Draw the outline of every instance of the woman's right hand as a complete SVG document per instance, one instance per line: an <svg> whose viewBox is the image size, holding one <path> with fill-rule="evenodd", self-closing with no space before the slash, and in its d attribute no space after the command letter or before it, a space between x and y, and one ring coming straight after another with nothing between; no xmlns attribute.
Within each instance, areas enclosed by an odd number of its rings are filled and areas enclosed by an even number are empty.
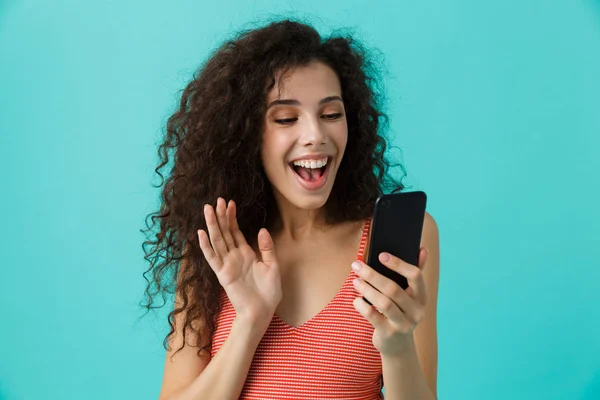
<svg viewBox="0 0 600 400"><path fill-rule="evenodd" d="M245 239L239 228L236 217L236 205L232 199L226 207L225 200L219 197L217 201L216 213L212 206L208 204L204 206L204 214L208 230L208 234L202 229L198 230L199 243L204 255L226 293L235 310L237 315L247 318L253 322L263 321L269 324L282 297L282 291L280 269L275 256L274 243L268 231L263 227L258 234L258 244L262 260L258 258L255 252Z"/></svg>

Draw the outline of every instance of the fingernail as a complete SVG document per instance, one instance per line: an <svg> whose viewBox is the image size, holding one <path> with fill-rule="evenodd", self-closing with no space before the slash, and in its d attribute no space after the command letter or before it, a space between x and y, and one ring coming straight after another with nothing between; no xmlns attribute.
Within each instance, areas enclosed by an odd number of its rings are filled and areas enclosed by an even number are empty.
<svg viewBox="0 0 600 400"><path fill-rule="evenodd" d="M380 261L385 262L389 261L390 259L390 255L387 253L381 253L379 257Z"/></svg>
<svg viewBox="0 0 600 400"><path fill-rule="evenodd" d="M362 265L358 262L360 261L356 261L352 263L351 267L353 271L358 272L360 270L361 266Z"/></svg>

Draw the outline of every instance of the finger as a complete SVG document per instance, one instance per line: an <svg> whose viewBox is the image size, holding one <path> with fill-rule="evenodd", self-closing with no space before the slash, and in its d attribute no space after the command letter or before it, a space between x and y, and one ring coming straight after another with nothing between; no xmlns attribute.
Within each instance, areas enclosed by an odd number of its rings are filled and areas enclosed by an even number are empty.
<svg viewBox="0 0 600 400"><path fill-rule="evenodd" d="M204 209L206 222L210 241L213 248L215 252L220 259L223 259L228 252L227 247L220 230L214 210L212 206L207 204Z"/></svg>
<svg viewBox="0 0 600 400"><path fill-rule="evenodd" d="M216 210L217 220L224 240L226 244L228 250L235 248L234 240L231 234L229 229L229 225L226 214L226 203L223 198L219 197L217 200L217 206Z"/></svg>
<svg viewBox="0 0 600 400"><path fill-rule="evenodd" d="M419 255L419 260L418 265L419 263L419 268L421 271L425 268L425 264L428 256L428 251L426 247L421 247Z"/></svg>
<svg viewBox="0 0 600 400"><path fill-rule="evenodd" d="M197 231L200 247L207 261L212 269L217 273L221 269L222 263L220 259L213 250L210 243L207 233L201 229Z"/></svg>
<svg viewBox="0 0 600 400"><path fill-rule="evenodd" d="M258 234L258 241L259 249L261 253L262 262L269 266L276 263L276 258L275 254L274 243L271 236L267 229L261 228Z"/></svg>
<svg viewBox="0 0 600 400"><path fill-rule="evenodd" d="M425 299L425 284L422 272L418 267L410 264L397 257L385 252L379 254L379 259L382 263L382 264L404 276L407 280L411 289L412 296L421 303L424 303ZM386 254L390 258L386 260Z"/></svg>
<svg viewBox="0 0 600 400"><path fill-rule="evenodd" d="M387 298L392 300L405 314L413 314L416 310L416 305L410 295L400 286L393 280L381 274L365 263L363 262L357 261L359 269L353 268L355 274L359 276L366 286L370 286ZM384 303L385 304L376 305L379 310L381 305L382 307L388 305ZM367 299L371 302L370 298Z"/></svg>
<svg viewBox="0 0 600 400"><path fill-rule="evenodd" d="M374 307L370 305L361 297L358 297L353 300L353 304L356 310L373 325L376 329L381 330L385 329L385 325L388 319L382 314L377 311Z"/></svg>
<svg viewBox="0 0 600 400"><path fill-rule="evenodd" d="M369 301L374 306L388 319L396 323L399 323L405 320L404 311L400 307L400 306L387 296L379 291L368 283L361 279L354 279L353 284L357 292L363 295L365 299Z"/></svg>
<svg viewBox="0 0 600 400"><path fill-rule="evenodd" d="M247 245L245 238L239 227L236 216L237 214L237 206L233 200L231 200L227 209L230 229L233 238L236 245L239 246Z"/></svg>

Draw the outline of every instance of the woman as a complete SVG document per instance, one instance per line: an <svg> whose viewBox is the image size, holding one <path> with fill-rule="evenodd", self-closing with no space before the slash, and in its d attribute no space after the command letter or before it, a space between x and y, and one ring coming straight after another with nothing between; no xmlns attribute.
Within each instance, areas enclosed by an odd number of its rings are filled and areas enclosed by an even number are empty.
<svg viewBox="0 0 600 400"><path fill-rule="evenodd" d="M289 19L243 33L217 50L184 90L179 110L168 120L166 138L159 151L163 159L156 172L169 162L169 152L173 152L173 168L163 190L162 208L151 220L159 219L161 229L145 258L151 261L147 308L151 309L153 296L175 289L175 308L169 315L170 332L165 339L167 351L160 399L272 399L295 398L379 399L384 381L386 398L436 398L437 353L436 310L439 261L437 225L430 215L426 214L418 266L410 265L392 255L380 254L382 262L407 277L410 287L405 291L363 263L375 198L387 190L405 188L389 176L380 118L386 118L380 110L373 65L366 52L350 37L332 37L324 41L312 27Z"/></svg>

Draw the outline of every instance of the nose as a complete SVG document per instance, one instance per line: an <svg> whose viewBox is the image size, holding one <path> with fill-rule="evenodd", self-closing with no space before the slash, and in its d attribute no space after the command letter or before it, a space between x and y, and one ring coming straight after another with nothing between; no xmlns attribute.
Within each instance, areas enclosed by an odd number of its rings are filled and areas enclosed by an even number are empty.
<svg viewBox="0 0 600 400"><path fill-rule="evenodd" d="M309 118L305 119L306 123L302 128L301 133L300 143L304 145L310 145L310 144L318 146L327 143L327 134L325 130L325 127L321 126L320 122L318 118Z"/></svg>

